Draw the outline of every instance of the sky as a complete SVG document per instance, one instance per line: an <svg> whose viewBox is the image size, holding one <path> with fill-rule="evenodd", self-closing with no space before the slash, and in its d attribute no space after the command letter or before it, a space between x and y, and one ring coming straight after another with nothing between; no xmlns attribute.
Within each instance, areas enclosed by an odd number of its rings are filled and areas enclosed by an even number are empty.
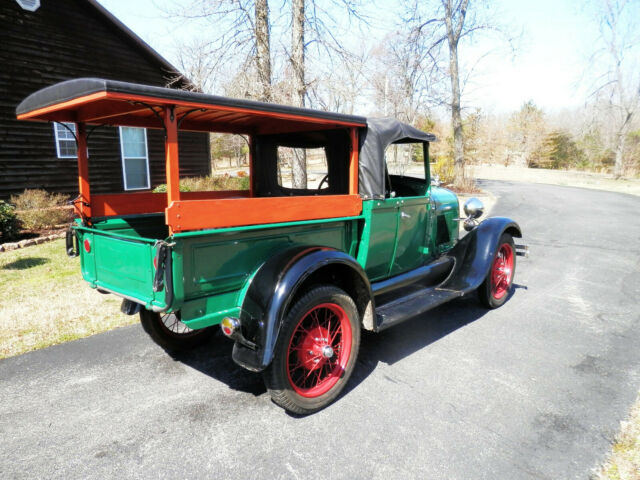
<svg viewBox="0 0 640 480"><path fill-rule="evenodd" d="M525 102L530 100L547 112L558 112L583 105L588 92L584 77L589 71L586 67L598 31L581 0L496 0L495 5L499 12L498 21L517 37L514 56L504 42L497 42L493 39L478 39L460 51L464 61L471 63L488 51L493 51L478 64L473 82L466 87L464 100L467 106L482 108L485 112L498 114L517 110ZM176 43L197 33L197 29L184 27L168 18L159 7L165 0L98 0L101 4L174 65L178 64ZM392 0L377 0L374 15L380 14L382 19L392 17L389 12L396 3ZM383 19L369 34L374 38L383 38L385 25Z"/></svg>

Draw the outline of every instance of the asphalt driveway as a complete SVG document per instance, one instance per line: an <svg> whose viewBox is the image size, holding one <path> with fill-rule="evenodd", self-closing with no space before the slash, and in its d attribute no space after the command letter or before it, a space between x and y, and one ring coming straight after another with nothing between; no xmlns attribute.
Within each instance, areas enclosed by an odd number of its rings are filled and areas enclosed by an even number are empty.
<svg viewBox="0 0 640 480"><path fill-rule="evenodd" d="M138 325L0 361L0 478L79 478L386 479L585 479L606 454L610 442L640 388L640 224L637 219L640 197L566 187L488 182L484 185L499 197L492 214L510 216L520 222L533 255L527 260L518 259L515 293L503 308L489 312L479 307L474 298L464 298L377 335L365 335L355 373L346 393L331 407L306 418L292 417L271 403L259 376L242 370L230 360L231 343L219 337L205 348L175 359L153 344Z"/></svg>

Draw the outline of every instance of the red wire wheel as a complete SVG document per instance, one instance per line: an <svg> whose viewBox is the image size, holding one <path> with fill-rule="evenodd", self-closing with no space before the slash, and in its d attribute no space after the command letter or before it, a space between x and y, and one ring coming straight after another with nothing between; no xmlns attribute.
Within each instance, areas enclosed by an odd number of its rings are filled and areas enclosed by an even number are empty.
<svg viewBox="0 0 640 480"><path fill-rule="evenodd" d="M351 352L352 334L351 326L345 310L339 305L335 303L323 303L312 308L304 314L295 329L289 343L286 363L286 367L288 379L294 391L301 396L311 398L320 396L328 392L338 381L344 373Z"/></svg>
<svg viewBox="0 0 640 480"><path fill-rule="evenodd" d="M504 233L497 243L498 247L493 259L488 273L482 284L478 289L479 299L486 307L491 309L499 307L505 303L512 285L515 273L516 263L514 242L512 237L509 233Z"/></svg>
<svg viewBox="0 0 640 480"><path fill-rule="evenodd" d="M508 243L503 243L500 247L494 259L490 274L491 276L491 294L495 299L500 300L508 293L511 283L513 275L514 257L514 253L513 246Z"/></svg>
<svg viewBox="0 0 640 480"><path fill-rule="evenodd" d="M263 374L265 383L273 401L285 409L293 413L306 415L324 408L337 398L347 383L353 371L359 348L361 324L358 310L352 298L343 290L332 285L321 285L311 288L296 300L282 321L275 346L273 360Z"/></svg>

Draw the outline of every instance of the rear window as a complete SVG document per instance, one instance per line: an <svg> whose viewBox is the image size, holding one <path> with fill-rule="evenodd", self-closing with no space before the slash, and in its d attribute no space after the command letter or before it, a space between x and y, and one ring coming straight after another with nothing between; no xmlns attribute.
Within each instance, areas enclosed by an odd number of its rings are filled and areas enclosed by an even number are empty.
<svg viewBox="0 0 640 480"><path fill-rule="evenodd" d="M277 181L279 186L289 189L298 189L325 190L329 188L328 167L326 151L325 147L317 148L295 148L278 146L277 153Z"/></svg>

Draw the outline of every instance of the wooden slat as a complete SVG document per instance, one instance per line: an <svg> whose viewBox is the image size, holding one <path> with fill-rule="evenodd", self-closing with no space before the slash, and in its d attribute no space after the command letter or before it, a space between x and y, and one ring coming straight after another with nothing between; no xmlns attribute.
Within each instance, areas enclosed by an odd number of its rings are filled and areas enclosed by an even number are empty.
<svg viewBox="0 0 640 480"><path fill-rule="evenodd" d="M290 222L308 220L353 216L359 215L362 210L362 201L359 195L330 195L332 196L277 197L211 200L184 200L170 204L166 211L166 222L174 233L182 231L272 223Z"/></svg>
<svg viewBox="0 0 640 480"><path fill-rule="evenodd" d="M131 193L104 195L93 195L91 199L91 206L94 217L155 213L163 213L167 206L167 193L140 192ZM225 199L228 198L248 197L248 191L218 191L214 192L182 192L182 198L187 200Z"/></svg>

